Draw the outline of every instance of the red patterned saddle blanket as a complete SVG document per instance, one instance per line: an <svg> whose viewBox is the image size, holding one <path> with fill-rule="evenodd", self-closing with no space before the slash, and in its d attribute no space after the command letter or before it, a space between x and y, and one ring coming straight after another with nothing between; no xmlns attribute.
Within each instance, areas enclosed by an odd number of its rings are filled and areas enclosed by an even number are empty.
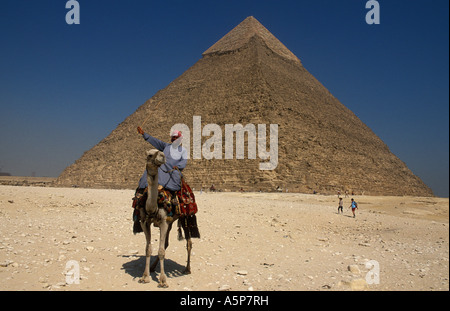
<svg viewBox="0 0 450 311"><path fill-rule="evenodd" d="M181 190L177 192L178 202L179 202L181 215L193 215L197 213L198 209L197 204L195 201L195 196L189 185L187 183L183 177L181 180Z"/></svg>
<svg viewBox="0 0 450 311"><path fill-rule="evenodd" d="M200 238L200 234L197 225L196 214L198 210L195 200L195 195L187 183L182 178L181 189L175 192L165 189L160 186L158 189L158 198L157 200L159 208L163 208L168 212L168 217L179 216L178 238L182 239L180 224L183 229L187 238ZM133 201L133 218L134 222L133 227L133 233L135 234L143 231L139 220L140 216L140 210L145 210L145 204L148 197L148 189L137 189Z"/></svg>
<svg viewBox="0 0 450 311"><path fill-rule="evenodd" d="M195 201L195 196L193 192L187 183L182 177L181 188L179 191L171 191L166 189L161 186L158 187L158 198L157 200L159 208L164 208L167 212L169 216L178 215L182 215L186 216L191 215L195 215L198 210L197 204ZM148 195L148 188L139 193L137 191L134 199L133 206L135 208L145 208L145 203L147 199Z"/></svg>

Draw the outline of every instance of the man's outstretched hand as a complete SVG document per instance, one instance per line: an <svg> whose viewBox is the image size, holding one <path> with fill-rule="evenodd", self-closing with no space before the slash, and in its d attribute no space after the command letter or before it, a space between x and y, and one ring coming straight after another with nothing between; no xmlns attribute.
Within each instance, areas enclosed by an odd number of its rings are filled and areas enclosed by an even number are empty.
<svg viewBox="0 0 450 311"><path fill-rule="evenodd" d="M144 134L144 132L140 126L138 126L137 129L138 133L142 135Z"/></svg>

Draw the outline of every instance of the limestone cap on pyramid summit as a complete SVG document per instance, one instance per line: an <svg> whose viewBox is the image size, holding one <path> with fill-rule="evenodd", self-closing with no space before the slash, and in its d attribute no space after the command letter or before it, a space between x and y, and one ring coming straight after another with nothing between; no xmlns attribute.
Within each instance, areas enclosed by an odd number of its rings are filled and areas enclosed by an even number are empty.
<svg viewBox="0 0 450 311"><path fill-rule="evenodd" d="M252 37L256 36L260 37L273 52L285 58L296 62L301 63L298 57L297 57L253 16L249 16L243 21L218 41L202 54L204 56L208 55L225 53L237 50L245 45Z"/></svg>

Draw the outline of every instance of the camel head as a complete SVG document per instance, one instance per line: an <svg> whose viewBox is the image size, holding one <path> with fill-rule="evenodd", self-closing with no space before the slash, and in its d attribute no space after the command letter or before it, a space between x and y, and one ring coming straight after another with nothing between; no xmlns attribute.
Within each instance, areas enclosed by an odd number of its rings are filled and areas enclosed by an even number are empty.
<svg viewBox="0 0 450 311"><path fill-rule="evenodd" d="M155 149L154 149L147 151L147 170L149 173L149 170L155 173L151 175L156 174L159 167L166 162L166 159L164 153Z"/></svg>

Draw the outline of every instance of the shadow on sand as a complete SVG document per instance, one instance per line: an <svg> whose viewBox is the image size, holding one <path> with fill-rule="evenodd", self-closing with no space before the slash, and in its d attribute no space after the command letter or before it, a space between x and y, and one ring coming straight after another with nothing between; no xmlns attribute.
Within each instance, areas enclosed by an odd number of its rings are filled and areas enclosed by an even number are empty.
<svg viewBox="0 0 450 311"><path fill-rule="evenodd" d="M346 217L350 218L354 218L353 215L343 215Z"/></svg>
<svg viewBox="0 0 450 311"><path fill-rule="evenodd" d="M119 257L130 258L134 259L127 262L122 265L122 269L128 274L134 278L140 278L144 272L145 264L145 256L139 256L139 258L133 255L119 255ZM177 263L170 259L165 259L164 263L165 271L167 278L173 278L177 277L184 276L183 272L186 267ZM151 272L150 274L152 279L156 282L159 281L157 277L156 273ZM159 275L160 272L160 265L158 264L155 270ZM151 264L156 260L156 256L151 256Z"/></svg>
<svg viewBox="0 0 450 311"><path fill-rule="evenodd" d="M342 216L350 218L354 218L353 215L345 214L346 215L342 214L341 213ZM340 214L338 213L337 213L338 215Z"/></svg>

